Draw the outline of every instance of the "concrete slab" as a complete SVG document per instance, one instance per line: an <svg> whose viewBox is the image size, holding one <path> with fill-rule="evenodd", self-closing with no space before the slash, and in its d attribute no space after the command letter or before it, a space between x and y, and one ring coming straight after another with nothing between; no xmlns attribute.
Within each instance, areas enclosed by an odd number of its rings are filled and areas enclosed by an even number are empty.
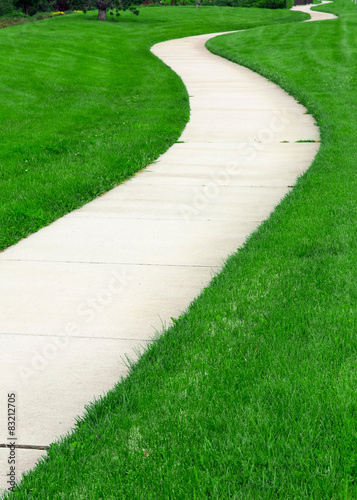
<svg viewBox="0 0 357 500"><path fill-rule="evenodd" d="M254 108L256 106L269 109L276 106L280 108L284 105L289 108L292 104L292 101L301 110L301 105L289 95L280 96L275 87L265 87L260 84L260 91L258 95L254 90L249 88L240 90L238 95L235 90L228 90L222 93L216 89L210 90L202 90L197 96L191 95L190 100L191 110L198 103L207 103L208 107L216 107L220 109L230 109L238 103L240 109Z"/></svg>
<svg viewBox="0 0 357 500"><path fill-rule="evenodd" d="M89 218L65 217L37 233L35 237L28 238L29 244L21 243L12 247L2 254L2 261L18 261L73 262L79 265L83 263L129 264L177 266L221 266L226 257L244 243L246 237L258 226L256 221L243 221L239 224L234 221L225 221L189 220L189 225L184 214L173 221L171 220L128 219L96 217Z"/></svg>
<svg viewBox="0 0 357 500"><path fill-rule="evenodd" d="M85 405L102 395L113 387L128 372L124 356L125 352L134 362L137 358L139 350L143 353L148 343L135 340L80 338L70 335L66 337L19 335L0 335L0 350L9 353L1 366L2 374L7 373L6 382L2 379L1 406L1 414L5 417L7 391L16 393L16 433L17 443L21 445L48 445L75 426L76 416L81 415L85 412ZM6 442L8 436L6 418L1 418L0 423L0 444Z"/></svg>
<svg viewBox="0 0 357 500"><path fill-rule="evenodd" d="M273 95L270 99L269 93L259 98L253 99L253 92L250 93L246 92L246 96L241 96L243 97L233 99L226 96L223 98L218 98L211 94L207 93L207 95L200 97L192 97L190 101L191 103L191 112L198 110L206 111L207 109L212 110L237 111L238 110L276 110L281 104ZM306 110L303 106L296 103L296 107L292 108L291 106L291 102L287 102L286 109L288 113L294 113L299 110L302 114L306 112Z"/></svg>
<svg viewBox="0 0 357 500"><path fill-rule="evenodd" d="M304 140L320 140L318 130L311 115L303 114L300 108L295 111L291 106L280 113L278 109L270 110L224 110L218 111L213 109L203 110L197 110L179 139L186 142L196 142L203 138L205 142L221 142L262 143L267 142L271 143L285 141L294 142Z"/></svg>
<svg viewBox="0 0 357 500"><path fill-rule="evenodd" d="M1 322L0 327L0 336L8 334L16 335L27 336L32 335L65 337L69 335L80 338L114 339L143 341L151 338L157 330L162 330L162 325L171 323L171 317L178 317L207 284L219 268L196 266L123 265L61 262L1 261L0 266L1 283L7 283L7 292L0 295ZM2 383L10 377L5 368L8 357L4 356L4 360L0 367L0 379ZM10 344L0 352L5 353L11 351L10 360L15 354ZM121 349L127 346L125 342L119 345Z"/></svg>
<svg viewBox="0 0 357 500"><path fill-rule="evenodd" d="M309 165L319 149L320 143L271 143L268 140L262 143L208 143L204 142L188 143L179 143L175 144L152 165L162 166L162 170L169 167L167 166L180 167L187 165L218 166L227 168L238 166L247 165L251 169L257 168L257 165L261 165L265 168L267 172L278 163L286 166L287 170L291 162L304 162ZM146 169L141 172L135 178L137 183L137 179L144 172L153 168L151 164Z"/></svg>
<svg viewBox="0 0 357 500"><path fill-rule="evenodd" d="M316 143L263 144L257 150L252 144L238 144L234 147L224 148L223 144L201 144L195 143L193 148L192 144L177 144L161 157L160 161L150 165L134 178L136 185L144 185L165 184L170 185L199 186L214 182L219 185L230 186L273 186L287 187L294 184L298 176L310 166L312 157L320 144ZM210 150L210 156L203 159L199 152L206 148Z"/></svg>
<svg viewBox="0 0 357 500"><path fill-rule="evenodd" d="M123 185L121 190L116 191L98 199L73 213L73 217L92 217L127 219L131 218L155 220L170 220L175 221L175 225L181 219L186 220L185 211L190 212L190 221L260 221L265 219L286 193L286 186L280 187L262 187L258 189L252 187L230 186L228 176L217 177L200 186L184 186L177 184L172 193L164 188L162 184L147 184L127 183ZM186 251L182 248L182 252Z"/></svg>
<svg viewBox="0 0 357 500"><path fill-rule="evenodd" d="M149 187L158 185L173 186L189 186L202 187L202 189L207 185L250 187L286 187L294 185L298 176L302 173L304 166L300 161L293 164L285 165L277 165L267 170L264 166L253 170L248 167L238 167L235 172L229 171L225 171L224 167L220 168L216 166L202 166L198 165L184 166L180 167L180 173L177 173L177 169L168 167L161 172L154 166L149 170L145 171L138 179L138 184ZM310 165L310 162L305 165L306 170Z"/></svg>

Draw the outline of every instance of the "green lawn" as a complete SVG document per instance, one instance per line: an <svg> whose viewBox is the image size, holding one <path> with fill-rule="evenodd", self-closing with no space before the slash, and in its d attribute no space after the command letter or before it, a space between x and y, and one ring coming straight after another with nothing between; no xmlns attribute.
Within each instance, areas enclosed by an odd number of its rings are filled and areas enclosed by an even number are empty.
<svg viewBox="0 0 357 500"><path fill-rule="evenodd" d="M110 189L154 160L176 141L189 117L189 107L187 93L180 79L148 51L151 46L160 41L197 34L247 28L272 23L300 21L303 15L286 11L269 11L257 9L203 8L197 11L192 7L183 8L155 7L142 9L138 17L128 12L122 15L119 22L98 23L95 12L54 18L0 30L0 144L0 251L26 236Z"/></svg>
<svg viewBox="0 0 357 500"><path fill-rule="evenodd" d="M356 158L357 56L357 11L351 2L341 0L331 6L318 8L339 13L339 20L261 28L209 41L210 49L256 70L278 83L302 102L315 117L321 129L322 145L314 163L272 215L249 239L243 248L229 259L223 271L190 307L188 311L160 338L131 370L130 376L121 382L102 400L90 406L74 433L51 447L48 459L26 476L13 497L25 499L229 499L357 499L357 257L357 162Z"/></svg>

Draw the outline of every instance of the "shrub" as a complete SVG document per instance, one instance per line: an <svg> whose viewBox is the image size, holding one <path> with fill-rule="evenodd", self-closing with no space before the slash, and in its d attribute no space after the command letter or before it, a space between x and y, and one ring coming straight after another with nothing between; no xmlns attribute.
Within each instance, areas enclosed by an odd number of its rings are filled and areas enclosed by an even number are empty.
<svg viewBox="0 0 357 500"><path fill-rule="evenodd" d="M54 0L13 0L15 6L17 10L21 9L21 11L27 15L34 16L38 12L49 12L53 10Z"/></svg>
<svg viewBox="0 0 357 500"><path fill-rule="evenodd" d="M13 0L0 0L0 16L9 15L11 15L14 11L14 7Z"/></svg>
<svg viewBox="0 0 357 500"><path fill-rule="evenodd" d="M285 8L285 0L256 0L258 1L253 1L253 5L245 5L250 7L252 7L250 6L261 8L277 9L281 9ZM252 3L248 0L247 4L248 3Z"/></svg>
<svg viewBox="0 0 357 500"><path fill-rule="evenodd" d="M263 8L276 9L281 8L279 9L285 8L285 0L217 0L207 1L207 0L202 3L205 5L228 6L231 7L252 7Z"/></svg>
<svg viewBox="0 0 357 500"><path fill-rule="evenodd" d="M57 11L67 11L71 8L69 0L56 0L53 6L54 10Z"/></svg>

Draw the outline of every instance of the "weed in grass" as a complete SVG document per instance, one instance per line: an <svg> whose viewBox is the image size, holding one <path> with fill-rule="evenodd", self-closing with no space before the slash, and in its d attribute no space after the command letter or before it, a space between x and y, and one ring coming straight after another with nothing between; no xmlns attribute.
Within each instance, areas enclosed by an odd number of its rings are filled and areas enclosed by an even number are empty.
<svg viewBox="0 0 357 500"><path fill-rule="evenodd" d="M302 140L294 141L297 143L317 143L322 141L318 140L308 139L306 140Z"/></svg>

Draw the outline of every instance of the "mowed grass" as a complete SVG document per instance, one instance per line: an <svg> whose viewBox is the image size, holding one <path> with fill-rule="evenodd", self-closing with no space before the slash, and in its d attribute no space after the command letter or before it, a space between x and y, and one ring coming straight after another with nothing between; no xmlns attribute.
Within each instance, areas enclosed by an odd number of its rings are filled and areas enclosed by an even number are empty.
<svg viewBox="0 0 357 500"><path fill-rule="evenodd" d="M182 8L142 8L138 18L127 12L120 17L120 22L97 23L95 12L61 17L4 29L0 31L0 245L1 250L117 185L154 160L176 141L189 118L189 106L187 93L180 79L148 50L153 44L168 39L203 33L248 28L268 23L292 22L305 18L300 14L282 11L265 11L258 9L203 8L198 11L192 7Z"/></svg>
<svg viewBox="0 0 357 500"><path fill-rule="evenodd" d="M51 446L48 458L24 478L13 498L64 499L350 499L357 499L357 338L356 200L357 196L356 133L355 123L357 96L357 14L350 3L343 0L320 10L334 10L341 16L338 20L258 29L209 41L210 49L255 69L277 82L303 102L319 123L322 135L321 149L312 166L272 215L249 239L245 246L229 259L223 271L176 322L131 369L129 377L121 382L105 397L90 406L73 434Z"/></svg>

